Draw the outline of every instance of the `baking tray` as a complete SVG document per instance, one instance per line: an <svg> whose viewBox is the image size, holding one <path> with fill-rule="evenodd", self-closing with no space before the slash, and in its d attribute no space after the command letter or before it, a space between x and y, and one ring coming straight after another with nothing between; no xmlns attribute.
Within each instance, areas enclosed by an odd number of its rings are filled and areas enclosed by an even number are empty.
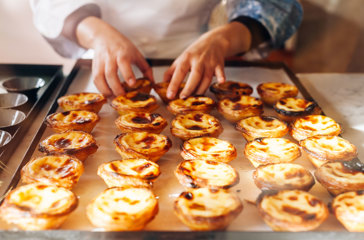
<svg viewBox="0 0 364 240"><path fill-rule="evenodd" d="M24 238L47 239L61 238L62 239L76 239L80 238L91 239L170 239L256 239L323 239L337 239L345 237L345 239L364 239L364 234L347 232L341 225L336 222L338 229L308 232L292 233L272 232L268 227L263 231L255 229L246 229L243 231L236 231L236 225L240 223L236 220L233 227L226 231L198 232L189 231L186 227L182 230L168 225L160 226L163 231L157 229L153 221L144 231L136 232L100 232L96 229L81 228L77 228L77 221L81 222L84 217L76 215L76 219L64 223L64 228L60 230L31 232L23 231L0 231L0 237L12 239ZM276 70L283 74L299 88L301 96L309 100L313 100L295 75L282 63L252 62L226 62L226 66L230 71L239 70L239 68L261 68L261 70ZM42 127L38 132L30 145L27 155L14 173L11 183L7 187L0 190L5 192L18 184L20 175L20 170L30 159L33 154L38 154L33 150L37 147L40 138L48 134L46 128ZM62 96L74 79L78 78L83 74L90 71L91 62L86 60L79 60L71 73L67 78L58 96ZM171 60L149 60L150 64L155 67L167 66L171 64ZM80 196L79 191L87 191L85 187L90 186L81 182L82 176L75 192ZM253 221L257 216L249 215L251 211L244 215L243 222ZM58 110L56 100L50 109L48 115ZM85 168L87 173L87 169L93 165L92 156L86 162ZM158 179L156 183L160 181L159 186L168 185L168 183L162 179ZM78 87L87 91L95 89L90 89L88 85ZM248 202L244 201L244 206L248 209L243 211L247 211L250 207ZM179 142L173 139L174 146L178 149ZM172 225L173 221L166 217L165 222ZM241 79L231 79L244 81L247 76L241 76ZM97 185L93 185L92 192L99 187ZM68 92L77 91L72 86ZM226 134L223 139L230 140ZM164 206L160 202L161 212ZM74 227L79 230L70 230ZM161 80L159 75L157 82ZM237 190L241 193L241 189L233 189ZM244 196L241 200L247 200ZM106 159L105 161L114 160L112 159ZM168 128L164 133L169 132ZM83 205L80 211L84 210ZM115 112L114 117L118 115ZM184 188L180 187L179 191ZM242 146L239 146L240 151ZM169 211L172 212L172 207ZM77 83L83 84L78 81ZM229 76L227 72L228 80ZM244 181L242 177L241 181Z"/></svg>
<svg viewBox="0 0 364 240"><path fill-rule="evenodd" d="M22 106L20 110L25 113L26 117L18 126L14 127L7 131L13 136L7 145L0 149L0 166L2 165L4 166L12 155L16 148L18 143L27 131L29 126L33 121L38 112L41 110L47 99L50 95L57 87L61 82L60 80L63 78L62 67L61 65L40 65L18 64L0 64L0 82L8 78L15 77L37 77L41 78L45 80L45 85L38 90L36 96L32 96L32 98L29 98L27 103ZM0 167L0 172L3 169Z"/></svg>

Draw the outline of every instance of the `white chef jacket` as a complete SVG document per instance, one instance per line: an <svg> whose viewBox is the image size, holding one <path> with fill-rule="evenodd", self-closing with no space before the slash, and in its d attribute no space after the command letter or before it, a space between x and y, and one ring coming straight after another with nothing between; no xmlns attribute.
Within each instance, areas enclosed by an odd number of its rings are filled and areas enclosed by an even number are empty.
<svg viewBox="0 0 364 240"><path fill-rule="evenodd" d="M58 53L65 57L78 58L86 51L77 42L75 31L78 23L87 16L94 16L99 17L117 29L134 43L144 56L150 58L175 58L204 32L207 31L208 22L212 11L216 5L220 3L220 0L30 0L34 18L34 24L39 31ZM302 14L302 9L296 0L227 0L227 10L230 21L242 14L260 21L270 35L272 40L276 45L287 39L297 28L301 20Z"/></svg>

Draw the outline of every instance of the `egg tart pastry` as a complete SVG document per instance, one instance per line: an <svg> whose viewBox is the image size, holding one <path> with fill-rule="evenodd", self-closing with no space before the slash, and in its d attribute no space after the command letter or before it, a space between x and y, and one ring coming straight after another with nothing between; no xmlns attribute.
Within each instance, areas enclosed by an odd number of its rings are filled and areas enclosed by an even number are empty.
<svg viewBox="0 0 364 240"><path fill-rule="evenodd" d="M237 196L222 189L216 189L200 188L198 189L190 189L189 191L181 193L174 203L174 212L179 219L192 230L202 231L223 230L240 214L243 209L243 206L240 200Z"/></svg>
<svg viewBox="0 0 364 240"><path fill-rule="evenodd" d="M155 97L151 95L143 93L136 91L132 91L134 92L129 92L127 93L123 96L119 96L112 100L111 105L117 112L121 115L131 112L151 112L157 109L158 105Z"/></svg>
<svg viewBox="0 0 364 240"><path fill-rule="evenodd" d="M107 189L97 196L87 207L86 211L88 218L93 225L100 228L111 231L133 231L142 230L155 216L158 212L158 202L155 196L150 189L146 188L138 187L123 188L119 187L115 187Z"/></svg>
<svg viewBox="0 0 364 240"><path fill-rule="evenodd" d="M235 127L243 136L247 141L251 141L257 138L268 137L282 137L287 134L289 130L288 125L284 122L274 117L266 116L256 116L243 119L237 123Z"/></svg>
<svg viewBox="0 0 364 240"><path fill-rule="evenodd" d="M306 169L300 165L296 164L288 163L277 163L273 164L261 165L254 170L253 174L253 178L256 186L262 190L291 190L296 189L298 190L309 191L315 183L313 175Z"/></svg>
<svg viewBox="0 0 364 240"><path fill-rule="evenodd" d="M272 163L288 163L293 161L302 155L299 146L287 139L283 138L259 138L247 143L245 146L244 154L250 161L253 165L255 167Z"/></svg>
<svg viewBox="0 0 364 240"><path fill-rule="evenodd" d="M44 153L48 155L54 155L65 154L73 156L77 158L82 161L83 161L90 155L97 151L98 147L94 138L91 134L81 131L67 131L69 132L54 134L50 136L44 140L39 144L39 151Z"/></svg>
<svg viewBox="0 0 364 240"><path fill-rule="evenodd" d="M219 100L226 98L232 98L243 95L251 95L253 91L253 88L249 85L245 83L234 81L227 81L223 83L215 83L210 86L210 91L215 94L216 98Z"/></svg>
<svg viewBox="0 0 364 240"><path fill-rule="evenodd" d="M339 124L329 117L321 115L309 115L295 120L291 126L290 133L292 137L298 141L305 139L312 136L322 135L329 136L338 136L341 132L341 128Z"/></svg>
<svg viewBox="0 0 364 240"><path fill-rule="evenodd" d="M215 106L215 102L211 98L203 96L191 96L184 99L176 99L169 102L167 109L174 115L187 113L194 112L205 113L209 113Z"/></svg>
<svg viewBox="0 0 364 240"><path fill-rule="evenodd" d="M325 187L330 194L335 195L346 192L351 191L359 191L364 190L364 164L360 162L354 161L349 162L329 162L323 165L315 171L315 176L318 182Z"/></svg>
<svg viewBox="0 0 364 240"><path fill-rule="evenodd" d="M22 168L21 175L21 179L23 183L40 183L48 185L54 185L70 189L77 183L84 170L82 162L76 158L66 155L55 155L53 156L46 156L34 158L30 161Z"/></svg>
<svg viewBox="0 0 364 240"><path fill-rule="evenodd" d="M349 192L341 194L335 197L331 205L333 212L337 219L341 222L348 231L355 232L364 232L364 191L358 191L356 192Z"/></svg>
<svg viewBox="0 0 364 240"><path fill-rule="evenodd" d="M187 140L193 138L207 136L214 137L218 137L222 133L223 129L221 124L218 119L211 115L204 113L189 113L185 114L181 114L176 116L171 125L171 134L183 140Z"/></svg>
<svg viewBox="0 0 364 240"><path fill-rule="evenodd" d="M181 156L186 160L208 160L222 162L227 163L235 159L237 155L236 147L227 141L226 141L211 137L203 137L197 138L190 139L184 142L182 146Z"/></svg>
<svg viewBox="0 0 364 240"><path fill-rule="evenodd" d="M203 187L215 189L228 189L239 183L239 176L236 170L228 164L220 162L205 160L185 160L178 165L175 171L175 174L180 183L184 186L188 188L203 188Z"/></svg>
<svg viewBox="0 0 364 240"><path fill-rule="evenodd" d="M144 159L126 159L122 160L117 160L102 164L98 168L97 174L102 178L109 187L150 187L152 183L160 174L160 170L158 164L148 160Z"/></svg>
<svg viewBox="0 0 364 240"><path fill-rule="evenodd" d="M59 113L55 113L47 116L45 123L49 127L53 130L58 133L65 132L69 130L79 130L90 133L98 122L99 122L100 118L96 113L90 111L82 110L73 110Z"/></svg>
<svg viewBox="0 0 364 240"><path fill-rule="evenodd" d="M149 113L135 112L131 112L122 115L117 118L115 122L116 126L124 133L129 132L140 132L142 131L154 133L161 133L166 126L167 126L167 122L165 118L159 114L157 113Z"/></svg>
<svg viewBox="0 0 364 240"><path fill-rule="evenodd" d="M97 113L99 112L103 105L107 102L106 98L103 94L97 93L86 93L82 92L84 93L79 93L67 95L59 98L57 101L60 107L65 111L78 110L82 110L91 111Z"/></svg>
<svg viewBox="0 0 364 240"><path fill-rule="evenodd" d="M272 106L278 101L283 98L292 97L296 97L298 94L298 90L296 86L289 84L277 82L266 82L268 83L263 83L258 85L257 89L258 93L265 104Z"/></svg>
<svg viewBox="0 0 364 240"><path fill-rule="evenodd" d="M56 229L61 226L71 212L75 210L78 204L78 200L75 194L66 188L58 187L54 185L47 185L34 183L18 187L13 190L5 197L0 209L0 215L4 221L10 224L14 224L19 228L23 230L39 230Z"/></svg>
<svg viewBox="0 0 364 240"><path fill-rule="evenodd" d="M294 98L281 98L273 107L274 109L277 113L279 118L287 122L291 122L297 119L298 118L309 115L321 114L321 110L315 102L312 102L304 99Z"/></svg>
<svg viewBox="0 0 364 240"><path fill-rule="evenodd" d="M224 117L226 119L232 122L236 122L242 119L250 117L255 116L261 115L263 112L263 102L260 100L256 98L249 96L248 96L243 95L232 98L226 98L219 101L218 106L218 110Z"/></svg>
<svg viewBox="0 0 364 240"><path fill-rule="evenodd" d="M138 78L137 80L136 78L136 83L132 86L130 86L124 82L122 84L123 87L126 92L137 91L142 93L149 94L152 88L152 83L149 79L145 78Z"/></svg>
<svg viewBox="0 0 364 240"><path fill-rule="evenodd" d="M260 194L257 201L257 205L259 212L266 224L270 226L275 231L286 231L293 232L314 230L322 224L330 214L324 202L307 192L299 190L282 190L280 191L265 191Z"/></svg>
<svg viewBox="0 0 364 240"><path fill-rule="evenodd" d="M133 132L129 133L124 133L120 134L114 139L114 143L116 147L116 151L120 154L123 159L137 158L141 158L149 160L155 162L162 156L171 148L172 144L171 140L166 136L164 135L145 132Z"/></svg>
<svg viewBox="0 0 364 240"><path fill-rule="evenodd" d="M313 136L300 141L300 145L305 152L306 152L308 157L314 166L318 168L327 162L342 161L349 161L357 157L357 150L355 146L348 141L340 137L336 136Z"/></svg>
<svg viewBox="0 0 364 240"><path fill-rule="evenodd" d="M154 84L153 88L157 94L158 94L162 101L166 104L172 100L172 99L167 98L167 96L166 95L169 84L169 82L161 82ZM183 89L185 85L185 83L184 82L180 84L179 89L176 95L177 97Z"/></svg>

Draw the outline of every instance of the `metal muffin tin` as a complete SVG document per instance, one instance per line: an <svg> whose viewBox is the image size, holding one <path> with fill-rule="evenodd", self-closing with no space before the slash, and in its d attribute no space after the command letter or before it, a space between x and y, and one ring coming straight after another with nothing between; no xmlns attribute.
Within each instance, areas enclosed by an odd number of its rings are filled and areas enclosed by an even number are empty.
<svg viewBox="0 0 364 240"><path fill-rule="evenodd" d="M4 93L0 94L0 109L7 109L11 108L15 109L19 109L23 106L28 102L28 97L25 95L21 93Z"/></svg>

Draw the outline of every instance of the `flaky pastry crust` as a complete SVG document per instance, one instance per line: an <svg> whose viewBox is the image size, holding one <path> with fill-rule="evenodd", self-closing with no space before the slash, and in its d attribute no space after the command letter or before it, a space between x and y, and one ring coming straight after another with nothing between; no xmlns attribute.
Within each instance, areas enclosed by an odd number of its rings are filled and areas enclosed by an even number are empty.
<svg viewBox="0 0 364 240"><path fill-rule="evenodd" d="M242 119L254 116L258 116L262 114L263 112L263 102L260 100L250 96L243 95L232 98L225 98L219 101L218 104L218 111L228 120L232 122L236 122Z"/></svg>
<svg viewBox="0 0 364 240"><path fill-rule="evenodd" d="M132 91L134 92L130 92L126 93L123 97L122 95L117 97L112 100L111 105L117 112L121 115L131 112L151 112L157 109L158 105L155 97L151 95L139 92L140 91Z"/></svg>
<svg viewBox="0 0 364 240"><path fill-rule="evenodd" d="M167 107L167 108L171 113L175 115L189 113L194 112L205 113L209 113L215 106L215 101L212 99L208 97L202 96L191 96L184 99L177 99L170 101Z"/></svg>
<svg viewBox="0 0 364 240"><path fill-rule="evenodd" d="M213 83L210 87L210 91L215 94L216 98L219 100L226 98L232 98L243 95L251 95L253 91L253 88L249 85L245 83L234 81L227 81L223 83Z"/></svg>
<svg viewBox="0 0 364 240"><path fill-rule="evenodd" d="M154 83L153 87L156 92L164 103L166 104L174 99L168 99L166 95L169 84L169 82L160 82L155 84ZM184 81L183 83L180 84L178 91L176 95L176 97L178 97L180 93L183 89L185 85Z"/></svg>
<svg viewBox="0 0 364 240"><path fill-rule="evenodd" d="M140 132L142 131L154 133L161 133L166 126L167 126L167 122L165 118L159 114L157 113L149 113L133 112L129 112L131 113L124 114L118 117L115 121L116 126L124 133L129 132Z"/></svg>
<svg viewBox="0 0 364 240"><path fill-rule="evenodd" d="M243 206L240 200L237 196L222 189L216 190L205 188L200 188L198 189L190 189L189 191L181 193L174 203L174 211L178 218L192 230L203 231L220 230L224 229L239 215L243 208Z"/></svg>
<svg viewBox="0 0 364 240"><path fill-rule="evenodd" d="M106 98L103 94L97 93L91 93L81 92L83 93L79 93L67 95L59 98L57 101L60 107L65 111L78 110L82 110L91 111L97 113L99 112L103 105L107 102Z"/></svg>
<svg viewBox="0 0 364 240"><path fill-rule="evenodd" d="M268 83L263 83L258 85L257 89L258 93L265 104L272 106L279 100L282 98L291 97L296 97L298 94L298 90L296 86L290 84L275 82L266 82Z"/></svg>

